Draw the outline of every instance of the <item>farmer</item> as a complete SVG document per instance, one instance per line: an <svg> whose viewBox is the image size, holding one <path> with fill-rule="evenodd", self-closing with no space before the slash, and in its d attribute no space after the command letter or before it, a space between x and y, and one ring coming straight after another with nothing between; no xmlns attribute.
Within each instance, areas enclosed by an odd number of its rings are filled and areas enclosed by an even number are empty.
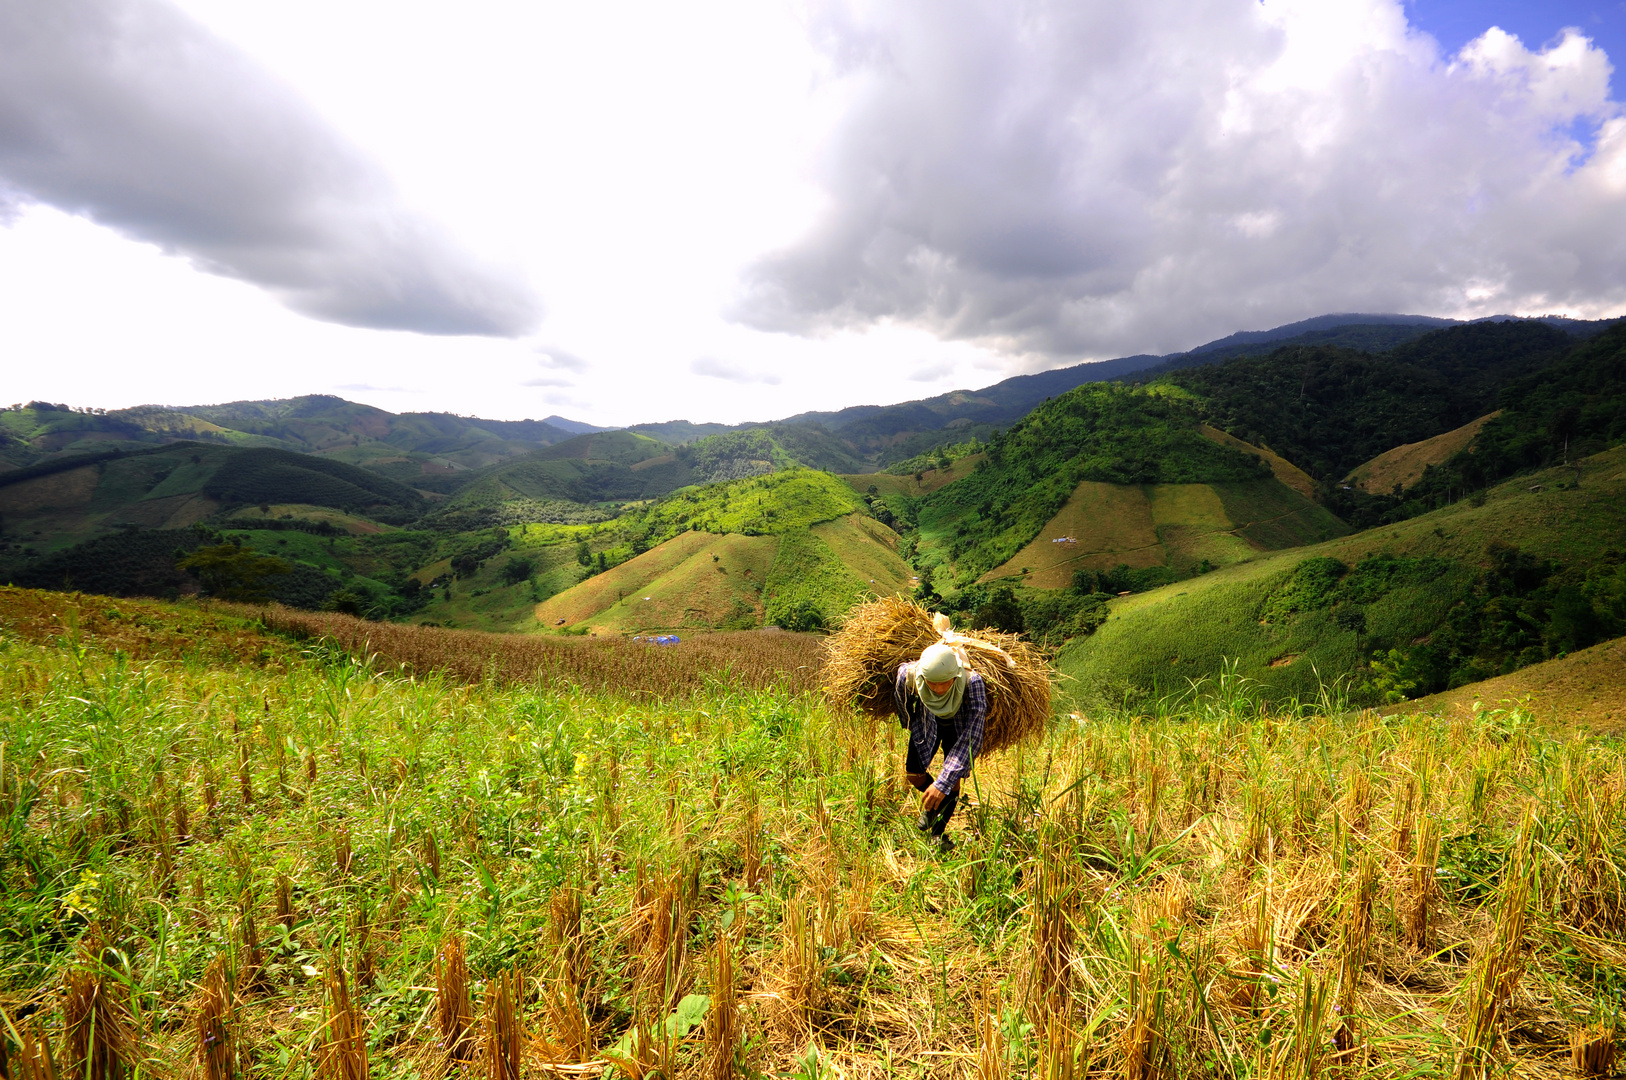
<svg viewBox="0 0 1626 1080"><path fill-rule="evenodd" d="M911 732L905 767L909 783L923 794L917 828L938 838L940 852L947 854L954 845L943 833L956 805L960 784L972 767L983 741L987 709L986 690L981 676L966 668L959 655L949 646L940 642L926 648L917 662L900 664L894 681L894 704L902 726ZM935 779L928 770L940 744L944 752L943 764Z"/></svg>

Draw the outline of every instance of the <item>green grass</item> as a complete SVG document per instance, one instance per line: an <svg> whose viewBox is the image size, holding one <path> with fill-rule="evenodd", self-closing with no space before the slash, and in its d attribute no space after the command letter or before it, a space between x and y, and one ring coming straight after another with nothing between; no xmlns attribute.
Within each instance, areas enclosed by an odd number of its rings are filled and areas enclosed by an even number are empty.
<svg viewBox="0 0 1626 1080"><path fill-rule="evenodd" d="M136 1006L131 1080L181 1074L193 1061L198 982L219 957L247 978L226 1031L249 1076L312 1080L332 1021L322 982L343 971L362 1010L373 1076L445 1076L436 1012L435 954L455 937L467 952L476 1014L497 975L515 971L540 993L519 999L526 1028L592 1068L636 1026L662 1025L681 1002L738 1018L738 1036L720 1048L742 1075L920 1076L919 1062L950 1073L1122 1075L1144 1054L1178 1077L1326 1075L1337 1045L1359 1047L1361 1076L1449 1076L1458 1057L1483 1052L1516 1075L1550 1068L1575 1028L1619 1013L1626 821L1615 792L1626 761L1619 741L1553 734L1545 718L1511 707L1451 719L1263 708L1249 682L1230 674L1158 713L1059 717L1024 748L981 762L951 828L958 849L940 858L913 831L916 800L901 781L902 733L786 689L744 690L722 677L694 695L654 699L397 672L316 641L301 649L241 621L173 607L0 591L0 988L7 1014L61 1047L63 981L113 958L101 992ZM679 1025L665 1074L708 1073L707 1026ZM1496 947L1498 926L1524 926L1505 998L1477 994L1478 972L1513 959ZM579 1011L579 1047L542 999L543 987ZM720 987L709 959L725 947L736 963L737 987ZM90 926L115 953L85 955ZM1429 915L1419 940L1407 941L1419 905ZM249 952L245 915L258 927L259 955Z"/></svg>
<svg viewBox="0 0 1626 1080"><path fill-rule="evenodd" d="M717 533L740 533L746 535L774 535L815 525L859 510L862 504L848 486L832 474L804 469L790 469L763 476L685 489L648 508L639 515L650 538L664 539L688 529Z"/></svg>
<svg viewBox="0 0 1626 1080"><path fill-rule="evenodd" d="M764 597L767 621L774 623L787 623L799 605L809 604L819 611L823 626L835 625L846 610L872 592L872 587L849 568L825 539L809 530L791 530L783 534L767 579Z"/></svg>

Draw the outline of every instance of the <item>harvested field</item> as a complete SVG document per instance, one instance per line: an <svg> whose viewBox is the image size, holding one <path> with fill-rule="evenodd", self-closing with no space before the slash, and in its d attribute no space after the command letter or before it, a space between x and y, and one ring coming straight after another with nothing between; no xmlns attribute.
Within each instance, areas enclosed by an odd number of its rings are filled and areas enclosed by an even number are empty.
<svg viewBox="0 0 1626 1080"><path fill-rule="evenodd" d="M570 689L647 698L688 696L721 685L800 692L815 687L823 649L817 637L776 631L711 632L685 636L679 645L657 646L622 638L577 639L491 633L371 622L335 613L314 613L274 607L259 612L267 628L315 641L328 640L350 653L423 674L438 672L462 681L497 680L562 690Z"/></svg>
<svg viewBox="0 0 1626 1080"><path fill-rule="evenodd" d="M553 629L562 618L565 626L586 626L603 633L664 629L700 629L719 626L741 611L754 619L762 609L758 595L779 544L779 538L688 531L605 572L595 575L536 606L535 618L541 630Z"/></svg>
<svg viewBox="0 0 1626 1080"><path fill-rule="evenodd" d="M1076 569L1107 570L1121 563L1136 569L1165 564L1188 570L1206 560L1216 568L1248 559L1261 552L1301 545L1343 534L1347 529L1323 509L1282 484L1267 480L1240 483L1127 486L1088 481L1080 483L1063 507L1016 556L982 577L984 581L1015 577L1036 588L1068 587ZM1057 543L1059 538L1071 538L1075 543Z"/></svg>
<svg viewBox="0 0 1626 1080"><path fill-rule="evenodd" d="M1028 581L1036 587L1056 588L1069 586L1075 569L1108 569L1122 562L1136 568L1163 564L1165 556L1146 493L1139 487L1085 481L1080 483L1055 517L1014 558L984 576L984 580L1020 575L1023 567L1029 568ZM1054 543L1065 536L1075 539L1075 544Z"/></svg>
<svg viewBox="0 0 1626 1080"><path fill-rule="evenodd" d="M881 495L896 494L918 496L934 492L972 473L985 455L979 452L956 460L945 470L934 467L922 471L921 479L917 481L912 474L873 473L869 474L846 474L841 476L857 493L864 494L872 484Z"/></svg>
<svg viewBox="0 0 1626 1080"><path fill-rule="evenodd" d="M1499 410L1473 420L1464 426L1423 441L1402 445L1385 452L1353 470L1343 482L1372 494L1390 494L1397 486L1403 491L1421 479L1426 467L1441 464L1462 450L1469 448L1485 424L1500 414Z"/></svg>
<svg viewBox="0 0 1626 1080"><path fill-rule="evenodd" d="M958 847L941 855L915 832L916 801L901 779L902 734L801 694L711 686L677 699L413 676L318 648L263 667L203 659L134 661L82 627L78 635L0 633L0 799L8 846L0 877L0 1004L19 1037L7 1067L29 1077L46 1045L62 1076L265 1077L655 1077L1274 1077L1571 1076L1571 1061L1609 1063L1626 948L1621 852L1626 848L1626 756L1619 741L1563 729L1563 717L1516 709L1399 717L1263 708L1248 681L1226 675L1147 715L1108 713L1054 719L1034 740L979 766L949 830ZM224 617L180 609L170 621Z"/></svg>
<svg viewBox="0 0 1626 1080"><path fill-rule="evenodd" d="M1626 731L1626 638L1619 638L1558 659L1537 664L1509 674L1383 709L1384 713L1394 715L1435 711L1451 716L1469 715L1476 707L1503 707L1515 701L1540 714L1565 718L1566 722L1601 733L1618 734Z"/></svg>

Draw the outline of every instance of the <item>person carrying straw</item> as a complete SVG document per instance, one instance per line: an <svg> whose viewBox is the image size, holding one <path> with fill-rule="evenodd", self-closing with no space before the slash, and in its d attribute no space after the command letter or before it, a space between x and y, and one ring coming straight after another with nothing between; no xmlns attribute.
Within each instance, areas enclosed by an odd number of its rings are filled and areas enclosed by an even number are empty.
<svg viewBox="0 0 1626 1080"><path fill-rule="evenodd" d="M944 832L956 806L960 785L973 766L984 739L988 705L984 681L952 646L940 641L925 648L917 661L901 664L896 671L893 690L894 705L901 724L911 734L905 764L907 781L923 795L917 828L937 838L940 852L946 854L955 846ZM935 778L928 770L940 746L944 752L943 764Z"/></svg>

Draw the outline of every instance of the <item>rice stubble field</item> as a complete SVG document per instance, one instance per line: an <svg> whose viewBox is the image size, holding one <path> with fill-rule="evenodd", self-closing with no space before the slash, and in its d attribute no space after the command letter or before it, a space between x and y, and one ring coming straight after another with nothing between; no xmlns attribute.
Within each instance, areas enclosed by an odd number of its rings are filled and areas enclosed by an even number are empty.
<svg viewBox="0 0 1626 1080"><path fill-rule="evenodd" d="M57 1075L227 1077L837 1076L1120 1077L1603 1075L1612 1066L1626 949L1621 873L1626 760L1620 745L1509 703L1443 717L1347 711L1335 697L1265 706L1249 682L1230 673L1140 711L1056 716L1041 737L979 764L952 831L959 848L941 859L913 832L914 800L901 780L902 731L816 697L798 674L754 685L747 654L770 634L735 638L736 666L673 649L670 693L651 693L602 649L606 672L591 687L502 656L500 635L427 636L444 655L489 658L437 667L396 640L340 623L272 631L252 613L0 590L0 905L0 995L10 1076Z"/></svg>

